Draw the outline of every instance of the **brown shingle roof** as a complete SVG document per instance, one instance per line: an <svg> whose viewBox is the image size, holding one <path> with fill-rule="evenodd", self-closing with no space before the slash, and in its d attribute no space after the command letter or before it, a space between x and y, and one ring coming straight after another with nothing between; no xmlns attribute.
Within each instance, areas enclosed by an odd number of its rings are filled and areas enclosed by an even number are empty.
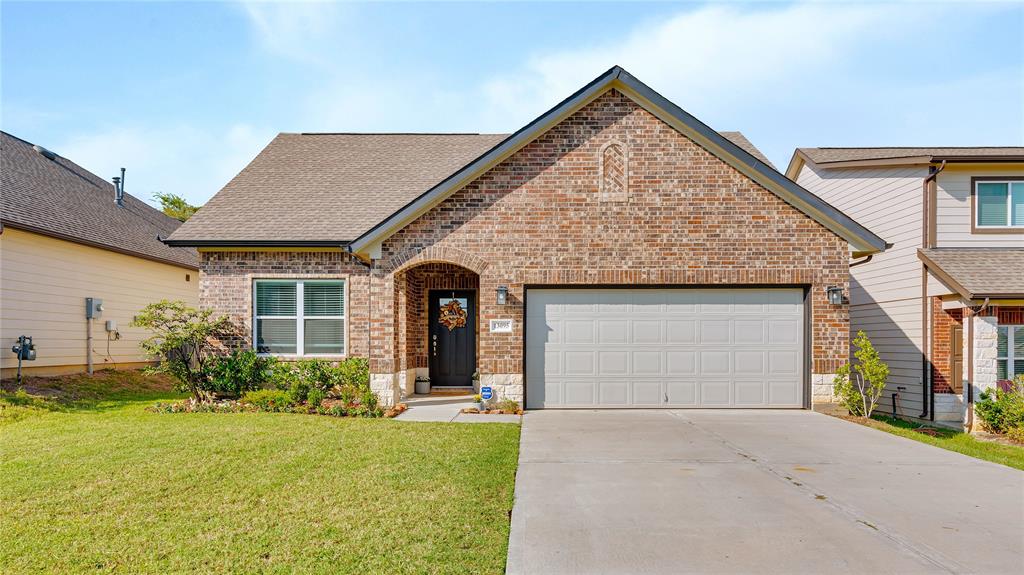
<svg viewBox="0 0 1024 575"><path fill-rule="evenodd" d="M919 257L939 276L948 279L951 287L969 299L988 297L1024 297L1024 247L1020 248L936 248L919 250Z"/></svg>
<svg viewBox="0 0 1024 575"><path fill-rule="evenodd" d="M251 243L345 243L355 239L506 138L507 134L417 134L283 133L275 137L259 155L177 231L169 238L174 242ZM724 136L769 165L768 161L740 132L722 132Z"/></svg>
<svg viewBox="0 0 1024 575"><path fill-rule="evenodd" d="M762 162L775 169L775 167L762 152L751 143L741 132L735 131L724 131L719 133L726 138Z"/></svg>
<svg viewBox="0 0 1024 575"><path fill-rule="evenodd" d="M817 164L865 160L878 160L921 157L929 157L934 160L951 159L990 158L1018 158L1024 161L1024 147L866 147L852 147L848 148L838 147L821 147L817 148L798 148L804 154L813 162Z"/></svg>
<svg viewBox="0 0 1024 575"><path fill-rule="evenodd" d="M167 237L182 224L129 194L125 194L124 207L117 207L113 185L60 155L50 160L34 149L32 144L4 132L0 132L0 219L4 225L155 260L198 269L198 255L195 249L166 246L156 236Z"/></svg>

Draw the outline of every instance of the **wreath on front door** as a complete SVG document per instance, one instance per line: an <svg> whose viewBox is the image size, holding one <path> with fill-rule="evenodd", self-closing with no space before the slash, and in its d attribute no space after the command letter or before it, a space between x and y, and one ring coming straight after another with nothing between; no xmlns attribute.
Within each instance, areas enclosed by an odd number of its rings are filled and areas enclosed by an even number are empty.
<svg viewBox="0 0 1024 575"><path fill-rule="evenodd" d="M458 300L454 299L441 306L439 318L439 322L451 331L455 329L466 325L467 316L467 312L460 304Z"/></svg>

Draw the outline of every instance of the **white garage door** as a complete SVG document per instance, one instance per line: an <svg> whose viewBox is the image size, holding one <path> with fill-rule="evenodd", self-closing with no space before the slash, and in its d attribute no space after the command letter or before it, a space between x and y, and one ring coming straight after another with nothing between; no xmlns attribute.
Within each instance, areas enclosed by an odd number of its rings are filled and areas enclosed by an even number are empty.
<svg viewBox="0 0 1024 575"><path fill-rule="evenodd" d="M737 408L802 407L804 358L803 293L801 289L530 289L526 300L526 399L528 408L659 407L733 407Z"/></svg>

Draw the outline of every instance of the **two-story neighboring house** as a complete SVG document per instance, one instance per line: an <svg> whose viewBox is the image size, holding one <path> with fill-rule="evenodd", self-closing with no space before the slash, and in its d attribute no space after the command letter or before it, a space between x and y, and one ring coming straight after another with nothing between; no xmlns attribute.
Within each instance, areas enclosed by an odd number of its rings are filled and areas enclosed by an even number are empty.
<svg viewBox="0 0 1024 575"><path fill-rule="evenodd" d="M974 423L973 409L966 409L982 391L1024 373L1024 147L945 148L797 148L787 170L788 177L846 213L893 244L885 252L851 262L850 305L851 331L864 330L889 364L892 374L880 409L904 416L952 425Z"/></svg>

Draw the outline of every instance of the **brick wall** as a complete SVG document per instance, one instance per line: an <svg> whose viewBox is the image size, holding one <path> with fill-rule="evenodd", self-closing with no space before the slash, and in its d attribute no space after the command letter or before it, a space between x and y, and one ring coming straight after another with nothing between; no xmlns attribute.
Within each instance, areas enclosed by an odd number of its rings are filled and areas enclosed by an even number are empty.
<svg viewBox="0 0 1024 575"><path fill-rule="evenodd" d="M509 305L497 306L492 297L480 297L480 325L498 317L515 320L513 334L494 334L482 330L479 340L479 366L481 374L522 374L523 286L547 284L673 284L677 285L742 284L812 285L813 373L829 374L848 359L848 308L826 303L826 285L848 286L848 246L843 240L677 132L614 90L597 99L388 239L374 270L374 283L390 300L373 298L382 316L390 314L405 288L396 288L395 276L421 261L451 261L478 273L480 294L492 294L499 285L510 286ZM601 158L607 142L620 142L629 161L624 194L617 191L613 202L601 196ZM394 372L398 364L398 329L374 331L371 370L380 373ZM395 325L393 316L381 325Z"/></svg>
<svg viewBox="0 0 1024 575"><path fill-rule="evenodd" d="M254 279L279 278L304 279L346 279L348 335L347 350L351 356L367 356L368 268L345 253L338 251L313 251L301 252L271 251L267 252L240 251L236 252L201 252L199 284L201 306L229 316L236 327L236 335L223 343L228 347L252 347L252 283Z"/></svg>
<svg viewBox="0 0 1024 575"><path fill-rule="evenodd" d="M956 325L962 326L962 309L943 310L941 298L932 297L932 345L931 354L933 389L935 393L953 393L958 391L961 386L960 382L954 382L951 352L952 327Z"/></svg>

